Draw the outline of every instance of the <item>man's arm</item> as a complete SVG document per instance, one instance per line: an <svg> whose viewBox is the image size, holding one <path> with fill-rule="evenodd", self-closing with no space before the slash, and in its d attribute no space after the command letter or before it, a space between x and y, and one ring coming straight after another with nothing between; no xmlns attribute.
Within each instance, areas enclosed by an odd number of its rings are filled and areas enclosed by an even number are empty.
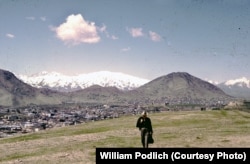
<svg viewBox="0 0 250 164"><path fill-rule="evenodd" d="M140 118L138 118L136 125L136 127L140 129L141 127Z"/></svg>

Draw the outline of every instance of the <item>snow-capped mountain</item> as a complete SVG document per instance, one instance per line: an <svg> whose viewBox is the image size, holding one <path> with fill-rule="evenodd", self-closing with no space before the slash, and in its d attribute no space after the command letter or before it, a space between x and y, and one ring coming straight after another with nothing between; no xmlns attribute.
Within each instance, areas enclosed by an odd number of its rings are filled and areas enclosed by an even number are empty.
<svg viewBox="0 0 250 164"><path fill-rule="evenodd" d="M229 80L225 82L218 84L218 88L219 87L226 93L235 97L247 99L250 99L250 80L245 77L242 77L242 78L231 80Z"/></svg>
<svg viewBox="0 0 250 164"><path fill-rule="evenodd" d="M31 75L30 76L24 75L17 75L18 78L24 82L34 87L41 88L47 88L59 91L69 92L77 90L84 89L93 85L99 85L105 87L116 87L121 90L132 90L137 88L149 82L149 80L117 72L102 71L85 74L81 74L73 76L69 76L65 75L55 72L48 72L44 71L37 74ZM250 99L250 80L245 77L236 79L230 80L219 84L214 82L208 81L211 83L219 87L226 93L232 96L246 99Z"/></svg>
<svg viewBox="0 0 250 164"><path fill-rule="evenodd" d="M225 85L230 86L228 87L232 86L245 87L250 88L250 80L249 80L245 77L244 77L237 79L233 80L229 80L225 82Z"/></svg>
<svg viewBox="0 0 250 164"><path fill-rule="evenodd" d="M55 72L49 72L43 71L43 72L29 76L25 75L18 75L16 76L24 82L31 85L31 86L39 88L49 88L55 90L62 91L66 91L68 92L86 88L91 86L94 85L99 85L105 87L116 87L121 90L131 90L137 88L142 85L148 82L149 82L149 80L141 78L136 77L122 73L115 72L103 71L85 74L81 74L74 76L69 76L65 75Z"/></svg>

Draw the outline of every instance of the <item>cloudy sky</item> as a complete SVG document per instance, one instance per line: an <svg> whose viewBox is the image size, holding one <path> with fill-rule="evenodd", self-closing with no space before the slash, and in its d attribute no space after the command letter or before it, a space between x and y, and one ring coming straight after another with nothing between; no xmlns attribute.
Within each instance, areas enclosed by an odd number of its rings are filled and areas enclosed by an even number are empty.
<svg viewBox="0 0 250 164"><path fill-rule="evenodd" d="M37 0L0 0L0 69L9 70L16 74L24 74L29 75L43 71L54 71L69 75L74 75L102 71L121 72L150 80L174 72L187 72L199 78L219 82L242 77L250 78L250 1L245 0L130 0Z"/></svg>

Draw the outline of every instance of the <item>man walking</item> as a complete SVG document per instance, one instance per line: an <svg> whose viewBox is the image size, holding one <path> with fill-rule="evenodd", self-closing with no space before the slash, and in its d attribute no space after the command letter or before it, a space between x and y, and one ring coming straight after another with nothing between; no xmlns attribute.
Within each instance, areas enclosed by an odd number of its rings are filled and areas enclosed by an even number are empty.
<svg viewBox="0 0 250 164"><path fill-rule="evenodd" d="M152 135L153 131L151 121L151 119L147 116L147 112L145 111L143 111L142 114L143 115L139 117L137 121L136 126L141 132L141 141L143 148L148 148L148 146L149 142L148 144L149 135Z"/></svg>

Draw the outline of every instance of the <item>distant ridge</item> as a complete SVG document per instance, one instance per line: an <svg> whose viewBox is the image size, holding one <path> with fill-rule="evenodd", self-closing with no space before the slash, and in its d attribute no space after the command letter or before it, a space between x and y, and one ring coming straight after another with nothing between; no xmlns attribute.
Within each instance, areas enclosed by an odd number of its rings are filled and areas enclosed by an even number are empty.
<svg viewBox="0 0 250 164"><path fill-rule="evenodd" d="M233 96L236 97L248 100L250 100L250 79L249 81L246 77L242 77L242 78L231 80L229 80L223 83L218 84L217 86L221 88L222 90L228 94Z"/></svg>
<svg viewBox="0 0 250 164"><path fill-rule="evenodd" d="M102 87L115 87L119 89L119 90L128 91L136 89L149 82L151 80L144 79L118 72L102 71L72 76L63 75L63 74L55 72L48 72L44 71L39 73L28 76L26 75L17 75L18 78L24 82L36 88L45 88L57 91L64 92L70 92L79 90L87 88L93 85L98 85ZM250 100L250 81L245 77L240 77L242 78L227 81L222 83L214 83L210 81L210 83L220 88L227 94L238 98L242 98ZM177 71L172 73L178 73ZM186 73L184 72L178 72L181 73Z"/></svg>
<svg viewBox="0 0 250 164"><path fill-rule="evenodd" d="M168 74L169 75L162 76L153 80L147 84L141 87L141 88L145 89L148 86L152 87L151 84L153 84L157 87L156 83L157 84L167 90L174 91L180 91L188 89L192 90L196 90L195 89L202 93L202 92L206 93L208 92L212 92L213 95L215 93L221 95L225 95L225 94L221 89L210 83L194 76L190 75L189 73L183 72L175 72Z"/></svg>
<svg viewBox="0 0 250 164"><path fill-rule="evenodd" d="M132 90L121 90L113 86L107 86L93 85L84 89L72 92L60 92L47 89L33 87L30 85L20 80L12 73L8 71L0 70L0 96L0 106L22 106L32 104L42 105L51 104L60 104L69 102L72 103L90 103L119 104L133 104L138 103L145 104L149 104L153 102L163 103L167 101L173 104L214 104L219 102L226 103L234 98L226 94L216 86L208 82L204 81L185 72L175 72L155 79L144 84L139 87Z"/></svg>
<svg viewBox="0 0 250 164"><path fill-rule="evenodd" d="M143 95L144 98L150 97L158 101L166 101L187 102L185 103L191 102L195 103L196 102L198 103L204 101L225 101L234 97L228 95L219 88L216 86L206 81L200 79L189 74L190 73L182 72L174 72L169 74L155 79L136 89L135 90L138 95Z"/></svg>

